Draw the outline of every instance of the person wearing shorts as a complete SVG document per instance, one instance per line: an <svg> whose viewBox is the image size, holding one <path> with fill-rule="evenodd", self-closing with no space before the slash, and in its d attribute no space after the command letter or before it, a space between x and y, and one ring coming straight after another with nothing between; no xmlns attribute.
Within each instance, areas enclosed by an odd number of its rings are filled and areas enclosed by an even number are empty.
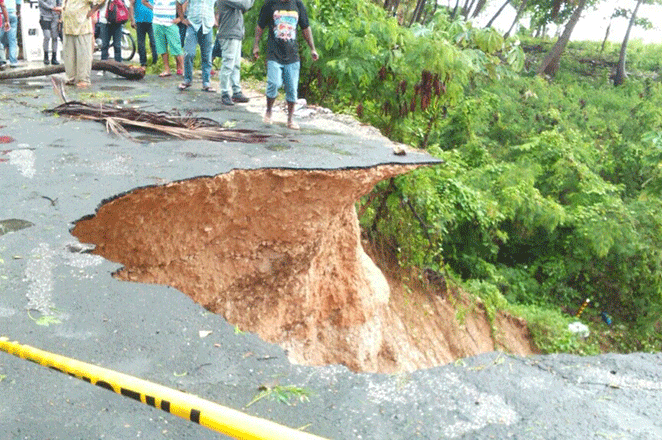
<svg viewBox="0 0 662 440"><path fill-rule="evenodd" d="M153 16L152 23L157 54L163 58L164 68L159 77L166 77L171 76L169 61L169 53L175 57L178 76L183 74L183 50L180 41L178 27L179 18L177 18L176 0L155 0L153 5L147 0L142 0L142 4L153 11Z"/></svg>
<svg viewBox="0 0 662 440"><path fill-rule="evenodd" d="M299 126L293 119L294 107L297 100L300 64L299 51L297 40L297 26L302 30L302 34L311 51L311 57L315 62L319 57L316 51L306 9L301 0L266 0L260 11L255 33L253 52L255 59L259 58L260 49L259 45L264 29L269 28L267 43L267 77L266 96L267 106L264 118L264 123L271 124L272 120L272 109L280 87L284 86L287 104L287 128L298 130Z"/></svg>

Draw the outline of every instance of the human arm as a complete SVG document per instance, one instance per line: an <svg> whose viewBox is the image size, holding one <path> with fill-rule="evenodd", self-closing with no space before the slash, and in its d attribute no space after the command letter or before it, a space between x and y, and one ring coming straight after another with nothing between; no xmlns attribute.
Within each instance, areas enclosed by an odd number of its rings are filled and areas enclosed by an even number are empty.
<svg viewBox="0 0 662 440"><path fill-rule="evenodd" d="M255 36L253 48L253 55L256 60L259 58L260 46L260 40L262 36L264 29L262 28L258 25L256 25L255 32Z"/></svg>
<svg viewBox="0 0 662 440"><path fill-rule="evenodd" d="M192 23L186 18L186 2L181 2L177 1L176 8L177 14L177 18L176 18L174 23L178 23L180 22L188 26Z"/></svg>
<svg viewBox="0 0 662 440"><path fill-rule="evenodd" d="M129 5L129 14L131 25L131 27L135 29L137 26L136 27L135 14L135 0L130 0Z"/></svg>
<svg viewBox="0 0 662 440"><path fill-rule="evenodd" d="M314 41L312 33L310 26L302 30L302 34L311 51L311 56L314 61L318 60L319 56L315 48Z"/></svg>
<svg viewBox="0 0 662 440"><path fill-rule="evenodd" d="M251 8L254 4L254 0L220 0L219 5L222 3L233 9L238 9L242 12L245 12Z"/></svg>
<svg viewBox="0 0 662 440"><path fill-rule="evenodd" d="M98 2L93 2L91 6L91 8L87 15L88 19L89 18L95 17L98 11L102 8L105 3L105 1L102 1ZM92 23L95 24L97 19L95 18Z"/></svg>
<svg viewBox="0 0 662 440"><path fill-rule="evenodd" d="M4 30L8 32L11 28L11 26L9 20L8 14L5 4L4 6L4 2L0 2L0 7L3 18L3 22Z"/></svg>

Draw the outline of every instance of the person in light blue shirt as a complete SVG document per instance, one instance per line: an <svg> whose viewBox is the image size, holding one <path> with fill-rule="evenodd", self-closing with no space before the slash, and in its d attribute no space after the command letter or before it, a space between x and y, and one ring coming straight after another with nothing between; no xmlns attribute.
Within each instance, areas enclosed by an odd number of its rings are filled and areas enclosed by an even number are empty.
<svg viewBox="0 0 662 440"><path fill-rule="evenodd" d="M199 44L201 55L202 85L202 90L208 92L217 92L210 84L211 68L211 53L213 38L213 27L215 24L214 6L215 0L177 0L177 8L178 16L187 27L184 48L184 80L179 86L180 91L188 89L191 85L193 74L193 61L196 55L196 48ZM188 3L188 8L185 15L184 7L184 3Z"/></svg>
<svg viewBox="0 0 662 440"><path fill-rule="evenodd" d="M8 55L10 67L18 67L18 54L17 35L18 19L17 0L5 0L4 2L8 14L10 29L0 28L0 65L6 64L5 48L8 48Z"/></svg>

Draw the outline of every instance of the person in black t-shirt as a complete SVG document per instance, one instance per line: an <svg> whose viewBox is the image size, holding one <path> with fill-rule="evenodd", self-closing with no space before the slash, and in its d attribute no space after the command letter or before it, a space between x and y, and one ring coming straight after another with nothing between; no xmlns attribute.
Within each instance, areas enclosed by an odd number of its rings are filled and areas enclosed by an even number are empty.
<svg viewBox="0 0 662 440"><path fill-rule="evenodd" d="M253 56L258 60L260 50L259 45L264 29L269 28L267 44L267 80L266 95L267 107L264 119L264 123L271 124L272 120L272 109L280 86L284 85L288 110L287 123L288 128L298 130L299 126L293 119L294 106L297 100L300 64L299 51L296 35L297 27L301 28L303 37L310 48L312 60L316 61L319 57L316 51L306 9L301 0L266 0L260 12L255 32L255 39L253 47Z"/></svg>

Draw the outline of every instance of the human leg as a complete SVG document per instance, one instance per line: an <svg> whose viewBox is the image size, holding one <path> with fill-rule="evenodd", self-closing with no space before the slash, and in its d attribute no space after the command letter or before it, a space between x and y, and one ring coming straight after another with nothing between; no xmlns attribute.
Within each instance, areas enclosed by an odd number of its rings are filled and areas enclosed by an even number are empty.
<svg viewBox="0 0 662 440"><path fill-rule="evenodd" d="M193 72L193 61L195 57L196 52L197 40L197 33L192 26L188 26L186 31L186 35L184 43L184 82L189 84L192 82Z"/></svg>
<svg viewBox="0 0 662 440"><path fill-rule="evenodd" d="M287 120L287 126L292 129L299 129L298 124L293 119L294 107L298 97L298 87L300 67L300 61L283 66L283 82L286 94L287 108L288 113Z"/></svg>
<svg viewBox="0 0 662 440"><path fill-rule="evenodd" d="M42 29L43 37L43 44L44 64L49 65L50 63L49 52L51 36L51 21L40 20L40 25Z"/></svg>
<svg viewBox="0 0 662 440"><path fill-rule="evenodd" d="M76 79L75 62L75 43L73 35L65 35L64 42L63 53L63 57L65 69L66 83L70 84L75 83Z"/></svg>
<svg viewBox="0 0 662 440"><path fill-rule="evenodd" d="M264 122L271 125L272 119L272 111L277 95L277 94L282 82L282 65L275 61L269 60L267 63L267 75L266 98L266 110L264 118Z"/></svg>
<svg viewBox="0 0 662 440"><path fill-rule="evenodd" d="M147 34L149 38L150 43L150 47L152 59L152 64L156 64L157 62L157 52L155 44L155 40L152 23L145 23L147 30Z"/></svg>
<svg viewBox="0 0 662 440"><path fill-rule="evenodd" d="M109 52L110 38L111 36L110 31L109 24L105 23L99 23L99 29L100 37L102 42L101 47L101 60L107 60L109 57Z"/></svg>
<svg viewBox="0 0 662 440"><path fill-rule="evenodd" d="M83 87L89 86L92 64L92 54L91 47L93 35L91 34L82 34L84 35L68 36L70 37L74 37L75 53L74 58L75 58L76 86Z"/></svg>
<svg viewBox="0 0 662 440"><path fill-rule="evenodd" d="M235 50L236 50L233 69L231 75L231 85L234 98L242 94L242 89L240 80L241 66L241 51L242 47L241 40L234 40L237 42Z"/></svg>
<svg viewBox="0 0 662 440"><path fill-rule="evenodd" d="M147 34L147 29L146 25L151 25L150 23L140 22L136 22L136 29L137 49L139 57L139 61L141 66L146 66L147 62L146 47L145 42Z"/></svg>
<svg viewBox="0 0 662 440"><path fill-rule="evenodd" d="M179 74L182 70L183 66L183 50L180 44L178 29L176 25L172 25L165 27L165 32L166 42L170 54L175 57L177 73ZM170 69L168 66L168 72Z"/></svg>
<svg viewBox="0 0 662 440"><path fill-rule="evenodd" d="M163 71L159 74L160 77L164 77L172 75L171 74L169 62L169 56L168 52L165 52L161 54L161 56L163 61L164 67Z"/></svg>
<svg viewBox="0 0 662 440"><path fill-rule="evenodd" d="M211 88L210 82L211 72L211 53L213 41L213 33L210 29L209 33L204 34L201 27L197 34L198 44L200 45L201 59L201 65L202 85L204 90L210 90Z"/></svg>
<svg viewBox="0 0 662 440"><path fill-rule="evenodd" d="M18 18L15 12L10 12L9 15L10 29L7 34L7 40L9 52L9 60L10 66L17 66L18 60L17 27L18 29Z"/></svg>
<svg viewBox="0 0 662 440"><path fill-rule="evenodd" d="M231 92L234 88L234 74L236 59L237 49L241 50L240 40L234 39L221 39L220 42L222 53L221 57L222 61L219 73L219 85L222 96L223 95L231 96Z"/></svg>
<svg viewBox="0 0 662 440"><path fill-rule="evenodd" d="M110 32L113 38L114 58L115 61L121 63L122 61L121 45L122 41L122 34L123 24L114 23L110 25Z"/></svg>
<svg viewBox="0 0 662 440"><path fill-rule="evenodd" d="M164 68L161 74L166 75L170 74L169 59L167 49L167 36L166 31L168 27L158 24L153 25L154 37L156 49L157 56L160 56L162 59L164 64Z"/></svg>
<svg viewBox="0 0 662 440"><path fill-rule="evenodd" d="M51 43L52 51L51 64L56 65L60 64L57 59L58 43L58 23L56 19L51 22L51 27L50 31L51 37Z"/></svg>

